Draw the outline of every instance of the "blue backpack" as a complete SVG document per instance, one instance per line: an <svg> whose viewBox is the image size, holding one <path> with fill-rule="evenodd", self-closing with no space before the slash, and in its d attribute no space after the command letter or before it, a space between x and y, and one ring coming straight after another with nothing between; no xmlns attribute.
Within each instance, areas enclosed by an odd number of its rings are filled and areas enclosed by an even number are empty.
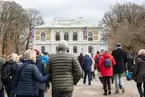
<svg viewBox="0 0 145 97"><path fill-rule="evenodd" d="M105 68L110 68L112 65L112 63L110 59L108 57L106 60L105 58L104 64Z"/></svg>

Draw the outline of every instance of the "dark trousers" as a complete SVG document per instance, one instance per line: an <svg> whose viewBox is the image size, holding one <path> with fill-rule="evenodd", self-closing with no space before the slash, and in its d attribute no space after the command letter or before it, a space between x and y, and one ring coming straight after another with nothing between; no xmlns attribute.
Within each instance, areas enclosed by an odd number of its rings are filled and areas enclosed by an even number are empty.
<svg viewBox="0 0 145 97"><path fill-rule="evenodd" d="M16 97L39 97L37 96L28 96L20 95L16 95Z"/></svg>
<svg viewBox="0 0 145 97"><path fill-rule="evenodd" d="M8 97L15 97L15 88L10 85L6 85L5 88L6 92Z"/></svg>
<svg viewBox="0 0 145 97"><path fill-rule="evenodd" d="M140 95L140 97L144 97L145 95L145 83L141 83L137 83L137 88ZM142 84L143 84L143 88L142 89Z"/></svg>
<svg viewBox="0 0 145 97"><path fill-rule="evenodd" d="M4 89L2 89L4 88L0 89L0 97L4 97Z"/></svg>
<svg viewBox="0 0 145 97"><path fill-rule="evenodd" d="M103 77L99 77L100 82L103 84Z"/></svg>
<svg viewBox="0 0 145 97"><path fill-rule="evenodd" d="M110 78L112 77L103 77L103 84L104 92L107 93L107 91L111 92L111 85Z"/></svg>
<svg viewBox="0 0 145 97"><path fill-rule="evenodd" d="M44 97L44 90L39 90L39 96L37 97Z"/></svg>
<svg viewBox="0 0 145 97"><path fill-rule="evenodd" d="M84 79L83 83L84 81L84 85L86 82L86 78L88 74L88 81L90 86L91 84L91 71L85 71Z"/></svg>
<svg viewBox="0 0 145 97"><path fill-rule="evenodd" d="M72 91L64 92L52 90L52 97L72 97L72 93L74 93Z"/></svg>

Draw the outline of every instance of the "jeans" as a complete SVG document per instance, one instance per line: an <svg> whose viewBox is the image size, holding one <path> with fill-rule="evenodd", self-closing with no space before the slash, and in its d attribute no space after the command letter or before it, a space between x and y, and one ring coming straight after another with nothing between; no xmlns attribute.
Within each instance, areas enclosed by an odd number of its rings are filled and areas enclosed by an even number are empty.
<svg viewBox="0 0 145 97"><path fill-rule="evenodd" d="M111 92L111 82L110 81L111 77L103 77L103 85L104 93L107 93L107 91Z"/></svg>
<svg viewBox="0 0 145 97"><path fill-rule="evenodd" d="M39 90L39 96L37 97L44 97L44 90Z"/></svg>
<svg viewBox="0 0 145 97"><path fill-rule="evenodd" d="M115 86L116 90L118 91L121 85L121 88L124 88L124 83L122 73L116 73L114 74Z"/></svg>
<svg viewBox="0 0 145 97"><path fill-rule="evenodd" d="M87 84L91 85L91 71L85 71L84 79L83 83L84 81L84 85L86 82L86 78L88 74L88 81L89 83Z"/></svg>
<svg viewBox="0 0 145 97"><path fill-rule="evenodd" d="M137 88L140 95L140 97L144 97L145 95L145 83L138 83L137 84ZM142 88L142 84L143 84L143 90Z"/></svg>
<svg viewBox="0 0 145 97"><path fill-rule="evenodd" d="M52 89L52 97L72 97L72 95L73 91L64 92L60 91L56 91Z"/></svg>

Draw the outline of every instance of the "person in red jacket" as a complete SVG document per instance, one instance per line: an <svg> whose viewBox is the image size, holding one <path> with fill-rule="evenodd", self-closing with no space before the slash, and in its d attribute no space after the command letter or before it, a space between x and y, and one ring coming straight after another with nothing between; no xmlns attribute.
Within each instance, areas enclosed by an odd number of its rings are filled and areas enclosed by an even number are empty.
<svg viewBox="0 0 145 97"><path fill-rule="evenodd" d="M108 95L109 94L110 96L111 92L111 81L110 83L111 78L113 75L113 67L116 63L113 56L107 52L109 51L107 49L105 52L101 57L99 63L99 68L101 75L103 78L103 84L104 94L102 95Z"/></svg>
<svg viewBox="0 0 145 97"><path fill-rule="evenodd" d="M101 52L97 51L97 53L94 58L95 62L96 69L98 70L98 76L101 83L103 84L103 79L101 75L100 74L99 67L98 69L99 64L98 66L99 62L99 61L101 57L104 53L104 49L102 49Z"/></svg>

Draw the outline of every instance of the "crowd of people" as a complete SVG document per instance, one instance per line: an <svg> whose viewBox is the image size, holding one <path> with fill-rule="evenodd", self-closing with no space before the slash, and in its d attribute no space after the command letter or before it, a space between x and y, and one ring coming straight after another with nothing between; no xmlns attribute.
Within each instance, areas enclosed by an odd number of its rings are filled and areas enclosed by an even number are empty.
<svg viewBox="0 0 145 97"><path fill-rule="evenodd" d="M140 50L137 57L135 61L134 61L132 56L128 53L123 50L120 43L119 42L116 46L116 49L111 52L110 52L106 49L107 50L103 49L101 51L97 51L96 56L95 54L94 59L92 55L91 55L87 53L83 56L82 52L78 57L78 59L84 73L84 80L83 82L85 85L86 81L86 77L88 74L88 85L91 85L91 81L94 77L95 74L94 70L96 69L98 73L98 78L99 78L102 85L104 91L103 95L111 95L111 83L114 83L115 81L115 94L119 94L120 92L120 88L122 93L125 93L124 81L123 76L125 75L127 80L131 80L133 79L135 80L137 84L137 88L139 92L140 96L140 97L144 97L145 95L145 91L143 91L142 86L142 82L144 85L144 89L145 87L145 76L144 78L145 72L145 68L143 67L145 64L145 50L143 49ZM141 64L142 61L142 66L140 66Z"/></svg>
<svg viewBox="0 0 145 97"><path fill-rule="evenodd" d="M134 79L134 80L137 84L137 88L141 97L145 97L145 90L143 90L143 88L145 89L145 50L143 49L140 50L136 59L134 63L133 58L129 53L127 53L122 50L121 44L119 42L116 46L116 49L111 52L110 52L106 49L102 49L101 51L97 51L96 55L90 54L86 52L85 54L81 53L78 57L68 52L68 45L66 41L60 41L58 45L58 51L56 54L50 55L46 52L45 51L42 55L37 49L30 49L25 51L23 55L18 56L18 55L14 53L9 55L6 59L0 57L0 78L1 76L0 83L0 97L4 97L5 96L4 91L5 90L8 97L44 97L45 91L47 91L51 86L52 93L52 97L72 97L74 88L74 85L77 85L81 78L83 78L83 84L87 84L85 83L88 82L88 85L92 85L93 78L94 79L96 79L96 74L100 80L102 84L103 91L104 91L103 95L108 96L106 95L111 95L111 83L115 83L115 94L119 94L121 89L121 93L125 93L125 90L123 76L125 72L128 81L129 80ZM88 77L88 81L86 81L87 75ZM130 74L132 76L127 76ZM142 83L143 85L144 87L142 87ZM96 73L97 70L97 75Z"/></svg>

